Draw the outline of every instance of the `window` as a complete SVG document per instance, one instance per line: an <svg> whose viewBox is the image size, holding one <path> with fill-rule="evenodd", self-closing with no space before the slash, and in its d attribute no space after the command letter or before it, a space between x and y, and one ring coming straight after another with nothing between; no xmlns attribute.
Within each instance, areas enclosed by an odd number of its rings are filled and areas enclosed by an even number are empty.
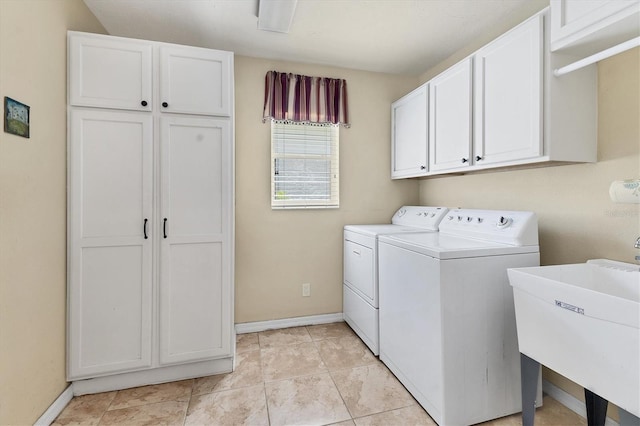
<svg viewBox="0 0 640 426"><path fill-rule="evenodd" d="M339 130L338 126L272 121L271 126L272 157L271 166L271 198L272 208L339 208Z"/></svg>

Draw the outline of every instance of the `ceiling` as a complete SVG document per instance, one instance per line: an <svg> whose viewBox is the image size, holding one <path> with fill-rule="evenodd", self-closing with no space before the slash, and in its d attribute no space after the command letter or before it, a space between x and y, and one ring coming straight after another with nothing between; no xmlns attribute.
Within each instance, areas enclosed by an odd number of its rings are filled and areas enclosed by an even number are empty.
<svg viewBox="0 0 640 426"><path fill-rule="evenodd" d="M298 0L290 32L286 34L257 30L258 0L83 0L111 35L190 45L232 51L238 55L333 66L385 73L415 75L421 74L462 48L533 0Z"/></svg>

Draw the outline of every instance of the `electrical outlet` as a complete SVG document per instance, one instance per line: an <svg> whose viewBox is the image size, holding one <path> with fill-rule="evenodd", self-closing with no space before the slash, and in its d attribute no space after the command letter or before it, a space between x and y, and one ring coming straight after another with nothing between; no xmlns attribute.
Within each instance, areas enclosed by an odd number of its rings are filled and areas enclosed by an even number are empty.
<svg viewBox="0 0 640 426"><path fill-rule="evenodd" d="M310 295L310 283L303 283L302 286L302 296L305 297L309 297Z"/></svg>

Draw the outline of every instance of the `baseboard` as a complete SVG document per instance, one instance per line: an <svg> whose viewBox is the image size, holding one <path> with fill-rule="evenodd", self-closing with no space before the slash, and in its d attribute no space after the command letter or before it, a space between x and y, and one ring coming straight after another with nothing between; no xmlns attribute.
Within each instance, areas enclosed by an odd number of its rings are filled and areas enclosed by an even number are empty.
<svg viewBox="0 0 640 426"><path fill-rule="evenodd" d="M43 414L33 425L39 426L41 425L45 426L49 426L59 415L69 403L73 397L73 388L70 384L58 397L49 407Z"/></svg>
<svg viewBox="0 0 640 426"><path fill-rule="evenodd" d="M580 400L546 380L543 380L543 391L557 401L585 419L587 416L585 404ZM606 417L605 426L618 426L620 425L609 417Z"/></svg>
<svg viewBox="0 0 640 426"><path fill-rule="evenodd" d="M228 373L233 370L233 358L221 358L223 359L210 360L149 369L88 379L78 380L73 382L73 392L75 396L111 391L188 379L221 374Z"/></svg>
<svg viewBox="0 0 640 426"><path fill-rule="evenodd" d="M335 313L333 314L328 314L308 316L265 321L242 323L235 324L235 329L237 334L243 334L263 331L271 329L277 329L301 326L332 323L343 321L343 313Z"/></svg>

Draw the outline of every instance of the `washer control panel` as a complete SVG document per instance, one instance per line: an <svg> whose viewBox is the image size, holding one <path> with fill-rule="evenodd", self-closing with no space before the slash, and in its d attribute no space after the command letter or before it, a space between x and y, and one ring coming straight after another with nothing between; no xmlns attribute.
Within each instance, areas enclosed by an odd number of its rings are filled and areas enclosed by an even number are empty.
<svg viewBox="0 0 640 426"><path fill-rule="evenodd" d="M440 223L447 213L448 209L444 207L416 206L403 206L395 213L391 220L392 224L416 227L430 230L437 231Z"/></svg>
<svg viewBox="0 0 640 426"><path fill-rule="evenodd" d="M517 246L538 245L538 233L537 218L534 212L463 209L453 209L448 211L439 227L440 232L459 236L503 243Z"/></svg>

